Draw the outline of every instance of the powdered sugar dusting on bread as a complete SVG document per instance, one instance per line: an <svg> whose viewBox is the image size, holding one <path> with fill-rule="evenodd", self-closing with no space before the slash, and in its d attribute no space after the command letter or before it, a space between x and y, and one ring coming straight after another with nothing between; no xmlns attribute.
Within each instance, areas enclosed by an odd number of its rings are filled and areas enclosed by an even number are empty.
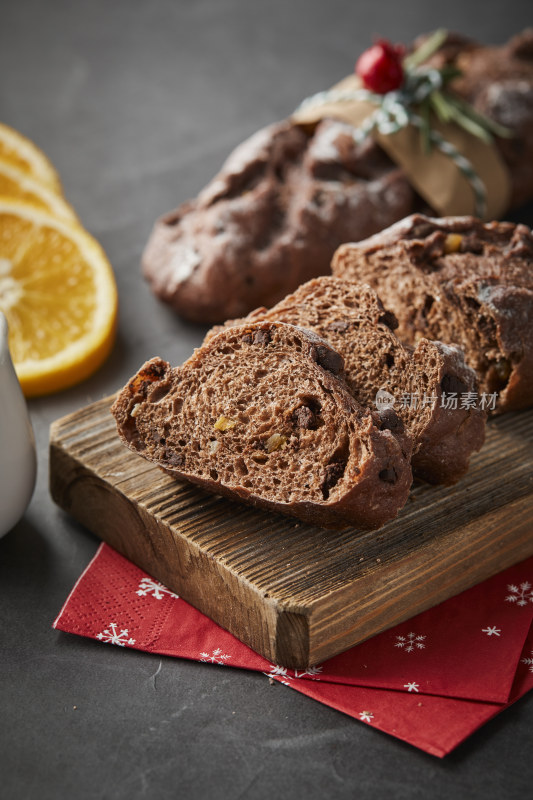
<svg viewBox="0 0 533 800"><path fill-rule="evenodd" d="M197 266L201 263L202 257L194 248L184 245L178 244L173 251L172 260L168 274L169 288L172 292L178 287L180 283L187 281L191 276Z"/></svg>
<svg viewBox="0 0 533 800"><path fill-rule="evenodd" d="M456 357L459 361L464 362L464 355L462 351L458 346L454 345L449 345L444 343L440 341L433 341L443 353L451 357Z"/></svg>
<svg viewBox="0 0 533 800"><path fill-rule="evenodd" d="M329 124L318 128L316 134L313 138L310 145L309 150L311 157L323 162L336 162L340 160L340 153L337 144L338 136L343 133L353 134L353 128L347 125L339 123L332 122Z"/></svg>
<svg viewBox="0 0 533 800"><path fill-rule="evenodd" d="M227 173L236 174L241 173L250 162L258 159L263 161L267 158L272 138L272 125L256 132L241 144L229 155L224 164L222 170Z"/></svg>
<svg viewBox="0 0 533 800"><path fill-rule="evenodd" d="M488 109L498 120L502 124L512 129L518 128L525 123L530 123L533 105L533 85L527 81L521 80L519 81L505 81L492 84L487 88L486 99Z"/></svg>

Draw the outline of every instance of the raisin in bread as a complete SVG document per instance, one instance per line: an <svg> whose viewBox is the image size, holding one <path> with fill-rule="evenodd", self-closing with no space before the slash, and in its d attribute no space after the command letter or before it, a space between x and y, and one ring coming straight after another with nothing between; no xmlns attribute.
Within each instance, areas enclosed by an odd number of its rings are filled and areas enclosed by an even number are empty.
<svg viewBox="0 0 533 800"><path fill-rule="evenodd" d="M374 415L357 403L338 374L343 369L342 357L316 335L296 327L279 323L257 323L224 330L197 350L183 366L174 368L157 357L146 363L119 394L112 408L121 438L129 448L181 479L186 479L216 493L293 516L319 526L375 528L396 516L408 497L412 477L410 465L392 431L379 429Z"/></svg>
<svg viewBox="0 0 533 800"><path fill-rule="evenodd" d="M477 407L455 407L445 398L453 391L459 394L476 391L477 383L475 372L465 364L462 351L436 341L420 340L414 349L403 345L394 333L397 323L394 315L386 311L376 293L368 286L354 284L329 275L308 282L271 309L259 308L247 317L247 321L277 320L310 329L326 340L344 358L346 383L359 403L374 408L378 391L383 402L381 413L382 427L391 427L400 439L405 433L413 444L412 468L416 476L432 483L453 484L467 471L471 454L482 447L485 430L485 413ZM393 407L387 407L387 397L385 391L394 401ZM216 328L207 334L207 340L220 329ZM236 320L225 325L241 324L246 320Z"/></svg>
<svg viewBox="0 0 533 800"><path fill-rule="evenodd" d="M467 363L478 372L480 393L491 408L490 395L498 395L496 412L526 408L533 403L533 235L527 226L496 222L485 224L471 217L429 218L422 215L414 215L366 241L343 245L336 253L332 263L333 274L346 279L369 283L398 318L398 337L413 344L422 336L456 343L463 349Z"/></svg>
<svg viewBox="0 0 533 800"><path fill-rule="evenodd" d="M198 196L157 220L143 255L143 271L154 293L184 317L195 321L211 323L243 315L259 305L271 306L302 283L328 271L333 252L342 242L362 240L412 213L427 210L403 173L371 139L356 145L352 126L326 119L314 127L302 127L286 121L264 128L236 149L219 172ZM458 66L463 75L452 82L452 88L481 112L512 130L512 138L497 138L495 144L510 172L512 208L533 198L533 30L527 30L501 47L485 47L457 35L451 35L432 59L434 66Z"/></svg>

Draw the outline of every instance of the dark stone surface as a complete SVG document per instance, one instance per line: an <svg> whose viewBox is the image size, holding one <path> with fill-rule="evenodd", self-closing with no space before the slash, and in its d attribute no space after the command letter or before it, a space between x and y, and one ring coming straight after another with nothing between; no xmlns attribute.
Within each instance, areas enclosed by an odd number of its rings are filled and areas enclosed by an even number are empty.
<svg viewBox="0 0 533 800"><path fill-rule="evenodd" d="M49 422L117 389L147 358L157 355L177 364L200 342L204 329L185 324L154 300L139 275L139 257L155 216L195 194L213 175L230 149L258 127L287 115L303 97L329 85L350 71L356 58L376 34L402 41L443 24L488 42L500 42L531 22L531 2L427 3L269 0L128 1L2 0L0 20L0 117L38 142L58 167L67 195L87 228L102 242L117 273L121 305L119 335L111 358L94 377L74 389L29 403L39 449L39 476L36 491L25 518L0 543L0 796L6 799L185 798L384 798L525 798L531 793L533 697L526 698L485 727L442 762L279 685L273 686L261 675L122 650L54 631L50 626L75 581L96 550L97 540L53 506L47 487ZM532 224L531 207L513 216Z"/></svg>

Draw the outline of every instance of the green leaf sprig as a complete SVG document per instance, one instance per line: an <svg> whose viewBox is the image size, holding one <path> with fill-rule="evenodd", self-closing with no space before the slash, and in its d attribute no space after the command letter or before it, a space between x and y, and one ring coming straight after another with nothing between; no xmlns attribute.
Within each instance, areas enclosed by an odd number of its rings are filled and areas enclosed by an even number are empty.
<svg viewBox="0 0 533 800"><path fill-rule="evenodd" d="M432 149L431 122L431 111L443 123L454 123L486 143L491 144L494 136L509 138L513 136L513 131L479 112L467 101L455 93L448 85L462 74L461 70L452 65L446 65L439 70L424 67L424 63L444 44L448 34L445 29L439 29L434 33L413 52L404 59L403 64L405 72L405 92L414 95L419 88L423 97L419 104L419 112L422 123L420 128L425 153ZM428 86L424 93L423 83L429 80L435 83L435 74L439 76L438 85Z"/></svg>

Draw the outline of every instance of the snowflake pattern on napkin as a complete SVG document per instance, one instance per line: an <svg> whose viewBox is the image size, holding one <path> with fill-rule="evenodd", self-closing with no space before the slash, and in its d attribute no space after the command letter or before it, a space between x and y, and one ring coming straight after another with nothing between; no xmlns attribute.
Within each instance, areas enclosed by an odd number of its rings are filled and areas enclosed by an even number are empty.
<svg viewBox="0 0 533 800"><path fill-rule="evenodd" d="M128 647L168 656L192 659L208 665L240 667L261 672L273 683L281 683L439 757L445 755L475 730L533 687L533 638L526 641L533 618L533 602L529 577L533 572L533 558L515 566L469 590L317 666L298 671L269 662L109 547L103 543L69 596L53 626L59 630L88 637L123 648Z"/></svg>

